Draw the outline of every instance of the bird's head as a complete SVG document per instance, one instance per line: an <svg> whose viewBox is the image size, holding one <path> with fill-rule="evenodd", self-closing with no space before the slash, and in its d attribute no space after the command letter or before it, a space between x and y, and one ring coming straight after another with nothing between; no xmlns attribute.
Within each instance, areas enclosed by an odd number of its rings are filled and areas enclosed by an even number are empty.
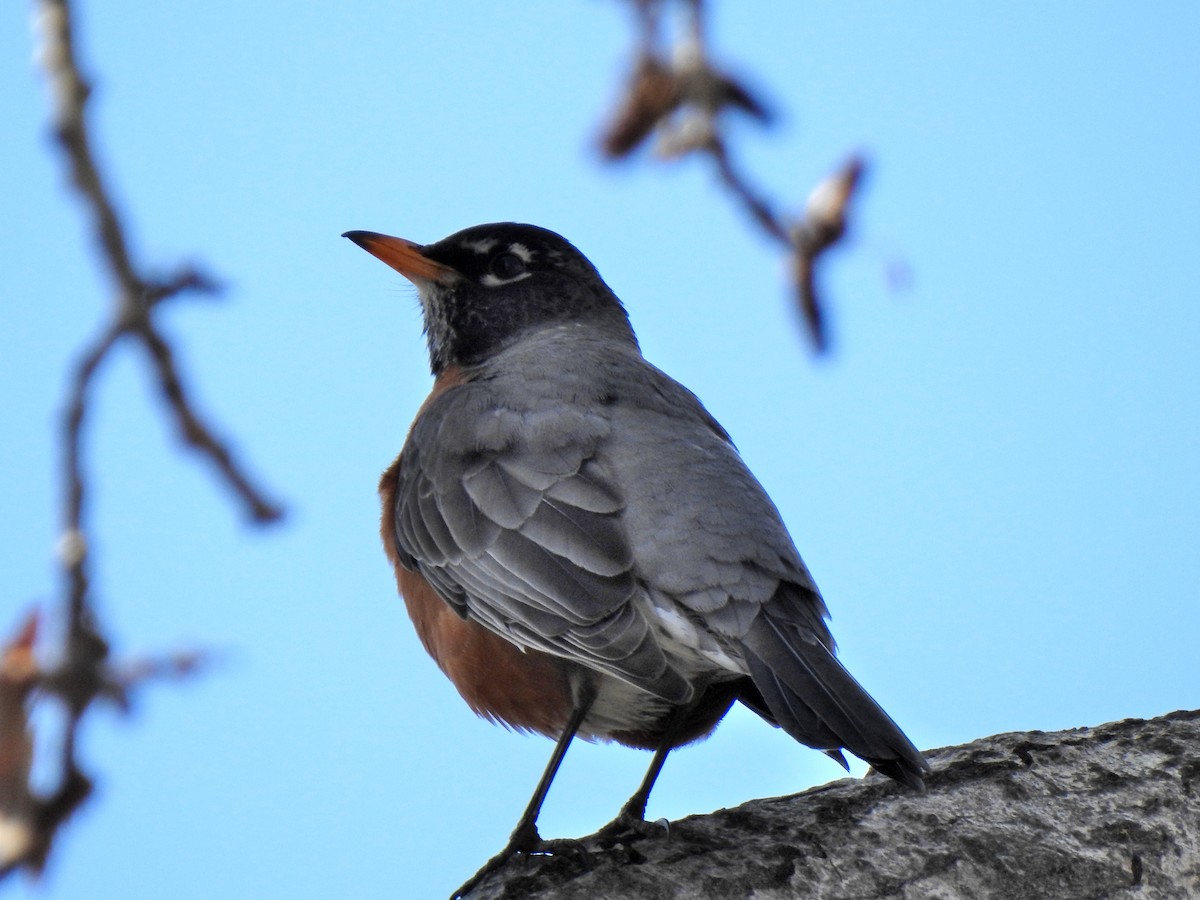
<svg viewBox="0 0 1200 900"><path fill-rule="evenodd" d="M587 258L557 233L535 226L510 222L473 226L432 244L423 245L373 232L351 230L343 235L405 276L416 286L422 307L432 369L436 376L448 366L475 366L530 331L567 324L603 329L616 339L637 343L622 305Z"/></svg>

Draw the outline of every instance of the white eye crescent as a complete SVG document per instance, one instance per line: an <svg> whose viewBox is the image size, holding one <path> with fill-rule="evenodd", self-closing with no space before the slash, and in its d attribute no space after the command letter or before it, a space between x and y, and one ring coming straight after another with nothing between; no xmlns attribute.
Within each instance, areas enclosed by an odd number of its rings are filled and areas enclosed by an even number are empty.
<svg viewBox="0 0 1200 900"><path fill-rule="evenodd" d="M526 261L513 252L507 251L497 254L489 263L489 273L502 281L510 281L527 272Z"/></svg>
<svg viewBox="0 0 1200 900"><path fill-rule="evenodd" d="M488 271L481 277L481 283L486 286L493 287L514 282L530 276L528 266L533 254L523 245L514 242L509 248L494 255L488 263Z"/></svg>

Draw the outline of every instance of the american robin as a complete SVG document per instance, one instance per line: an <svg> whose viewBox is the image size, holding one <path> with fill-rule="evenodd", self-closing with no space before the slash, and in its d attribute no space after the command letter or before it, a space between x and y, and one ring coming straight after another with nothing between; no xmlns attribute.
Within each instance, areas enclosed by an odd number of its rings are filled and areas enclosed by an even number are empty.
<svg viewBox="0 0 1200 900"><path fill-rule="evenodd" d="M412 281L419 292L434 383L399 456L381 477L382 538L410 616L426 649L476 713L490 720L558 739L551 760L508 844L464 889L516 853L555 850L535 829L540 805L573 736L654 750L648 773L610 829L641 824L650 791L669 750L709 734L736 700L801 742L841 761L843 747L892 778L920 791L929 766L901 730L837 660L825 604L770 498L742 461L726 432L692 393L644 359L622 304L589 261L563 237L532 225L503 223L471 227L427 246L363 230L344 235Z"/></svg>

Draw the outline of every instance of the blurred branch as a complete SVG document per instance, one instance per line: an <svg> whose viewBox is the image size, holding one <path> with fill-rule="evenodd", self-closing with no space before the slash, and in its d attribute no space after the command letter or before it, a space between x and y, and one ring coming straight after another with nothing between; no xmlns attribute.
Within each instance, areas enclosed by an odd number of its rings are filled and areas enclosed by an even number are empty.
<svg viewBox="0 0 1200 900"><path fill-rule="evenodd" d="M180 653L162 658L135 660L118 667L105 664L106 646L87 621L75 633L76 646L70 647L57 665L42 666L34 653L40 618L31 612L12 639L0 649L0 878L23 866L37 873L43 866L58 829L90 795L93 783L77 764L75 753L76 726L84 710L98 699L105 699L127 710L130 692L148 680L189 676L206 660L197 653ZM68 723L59 752L60 782L52 793L40 796L31 786L30 775L35 747L29 715L32 700L56 697L66 711Z"/></svg>
<svg viewBox="0 0 1200 900"><path fill-rule="evenodd" d="M283 510L258 489L235 461L229 448L217 437L198 414L174 364L171 348L158 330L151 314L162 301L191 292L213 294L218 293L218 282L199 269L185 265L163 278L143 275L133 263L122 224L93 157L85 113L92 87L80 71L75 51L69 0L41 0L37 18L42 41L40 56L53 96L55 136L93 226L94 238L115 288L116 307L112 324L86 355L79 371L83 381L76 383L76 397L85 394L88 380L119 339L129 337L142 342L152 357L161 392L176 420L183 440L210 459L227 485L238 498L253 521L263 523L279 520ZM67 437L79 439L77 430Z"/></svg>
<svg viewBox="0 0 1200 900"><path fill-rule="evenodd" d="M54 136L91 227L94 240L113 288L114 306L110 320L80 353L70 384L62 426L63 482L63 530L58 552L66 581L66 623L62 649L54 666L40 667L34 653L38 619L33 615L0 655L0 877L22 867L40 871L59 828L90 795L93 783L79 765L76 744L79 724L91 705L103 699L127 708L130 691L148 679L192 673L201 659L194 654L115 665L109 663L109 647L92 606L88 574L89 542L86 524L87 480L83 457L83 438L96 374L122 341L133 341L148 353L151 375L184 443L206 459L255 525L279 521L283 509L258 486L198 412L178 368L171 343L161 334L153 315L163 301L189 293L215 294L218 282L199 268L184 264L166 275L152 276L135 263L112 194L95 162L85 114L92 87L78 64L70 0L39 0L35 17L40 62L50 87ZM50 698L60 701L67 719L57 754L57 785L45 796L34 791L28 779L36 742L28 720L31 703Z"/></svg>
<svg viewBox="0 0 1200 900"><path fill-rule="evenodd" d="M724 125L726 110L736 110L766 125L773 119L767 106L748 87L712 63L706 37L704 0L682 0L688 21L672 47L662 36L661 15L669 0L630 0L636 10L639 30L635 62L619 102L599 141L603 155L610 160L625 159L657 132L657 154L665 160L677 160L696 153L711 158L719 180L733 200L770 239L782 246L788 255L796 299L814 349L819 353L829 348L823 310L825 305L814 274L821 257L845 235L847 210L866 167L862 158L852 157L814 189L802 216L796 220L779 214L736 163Z"/></svg>

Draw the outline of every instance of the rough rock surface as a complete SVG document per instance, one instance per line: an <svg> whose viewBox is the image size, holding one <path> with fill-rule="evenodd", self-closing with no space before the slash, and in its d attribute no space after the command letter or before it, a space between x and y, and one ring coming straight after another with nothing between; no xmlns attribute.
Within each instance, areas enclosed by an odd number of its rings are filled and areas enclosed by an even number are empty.
<svg viewBox="0 0 1200 900"><path fill-rule="evenodd" d="M845 779L793 796L759 801L671 823L669 838L652 837L605 849L593 838L584 839L589 860L564 856L515 860L475 888L471 900L683 898L820 898L826 900L989 898L1200 898L1200 710L1053 733L1008 733L926 753L934 769L926 795L918 795L873 774L862 780Z"/></svg>

